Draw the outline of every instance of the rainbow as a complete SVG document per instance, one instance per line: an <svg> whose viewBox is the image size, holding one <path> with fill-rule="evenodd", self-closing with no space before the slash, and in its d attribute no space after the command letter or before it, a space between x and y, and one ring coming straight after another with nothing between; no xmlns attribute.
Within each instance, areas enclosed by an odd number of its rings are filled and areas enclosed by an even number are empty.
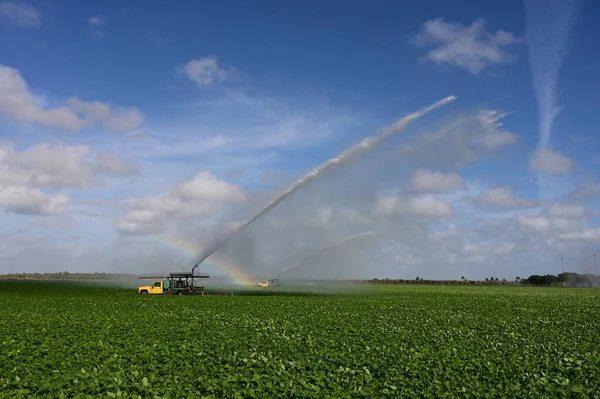
<svg viewBox="0 0 600 399"><path fill-rule="evenodd" d="M256 276L254 276L243 269L232 261L220 258L214 253L210 258L203 262L223 272L237 284L242 285L256 285L259 280ZM171 247L192 257L197 257L202 247L186 238L163 235L158 238L160 242L168 245Z"/></svg>

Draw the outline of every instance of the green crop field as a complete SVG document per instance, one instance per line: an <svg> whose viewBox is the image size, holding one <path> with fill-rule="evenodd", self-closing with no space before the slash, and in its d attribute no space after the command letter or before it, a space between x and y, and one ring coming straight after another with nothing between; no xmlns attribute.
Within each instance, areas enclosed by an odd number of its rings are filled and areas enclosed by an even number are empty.
<svg viewBox="0 0 600 399"><path fill-rule="evenodd" d="M582 289L498 287L379 286L337 295L203 296L138 296L134 290L53 283L0 282L0 398L77 398L100 397L144 398L351 398L362 397L451 398L600 398L600 290Z"/></svg>

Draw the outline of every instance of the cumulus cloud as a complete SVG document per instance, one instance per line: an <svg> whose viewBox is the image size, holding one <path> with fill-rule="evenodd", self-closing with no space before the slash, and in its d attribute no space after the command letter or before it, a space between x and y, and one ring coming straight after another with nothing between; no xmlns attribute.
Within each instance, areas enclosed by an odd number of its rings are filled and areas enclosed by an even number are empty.
<svg viewBox="0 0 600 399"><path fill-rule="evenodd" d="M7 19L17 26L26 27L38 27L42 26L40 13L36 8L23 2L14 2L6 0L0 2L0 17L3 17Z"/></svg>
<svg viewBox="0 0 600 399"><path fill-rule="evenodd" d="M133 213L118 223L118 228L121 233L135 235L152 235L161 233L165 230L164 221L160 220L155 220L155 215L153 212L151 220L142 216L142 220L137 220L140 216Z"/></svg>
<svg viewBox="0 0 600 399"><path fill-rule="evenodd" d="M34 123L76 131L81 127L81 122L70 108L66 107L61 107L50 109L42 109L36 102L33 96L29 91L26 83L17 70L7 66L0 65L0 112L16 120L29 123Z"/></svg>
<svg viewBox="0 0 600 399"><path fill-rule="evenodd" d="M122 177L135 176L140 174L139 166L134 162L128 162L115 154L104 151L97 156L94 163L95 165L95 169L98 173L118 177Z"/></svg>
<svg viewBox="0 0 600 399"><path fill-rule="evenodd" d="M487 208L519 208L530 207L534 205L533 201L516 196L511 188L506 186L500 186L485 190L475 199L475 203L478 207Z"/></svg>
<svg viewBox="0 0 600 399"><path fill-rule="evenodd" d="M449 204L444 201L429 194L420 196L412 197L407 202L409 212L415 215L434 218L444 218L453 216L453 211Z"/></svg>
<svg viewBox="0 0 600 399"><path fill-rule="evenodd" d="M19 71L13 68L0 64L0 112L17 121L22 122L36 124L73 131L79 130L83 127L99 123L111 130L119 131L132 129L141 125L144 119L143 114L136 108L115 108L100 102L87 102L74 98L69 100L65 106L46 109L40 106L30 91L26 82L21 75Z"/></svg>
<svg viewBox="0 0 600 399"><path fill-rule="evenodd" d="M420 47L435 47L427 53L427 59L438 64L447 64L467 70L472 74L478 74L488 67L494 65L504 64L514 61L515 57L505 49L521 40L502 29L493 34L485 30L486 22L482 19L476 19L469 27L459 23L446 22L443 18L437 18L424 23L419 34L413 40L413 44Z"/></svg>
<svg viewBox="0 0 600 399"><path fill-rule="evenodd" d="M592 242L596 243L600 241L600 228L588 228L582 231L563 233L558 235L559 238L566 241L587 242Z"/></svg>
<svg viewBox="0 0 600 399"><path fill-rule="evenodd" d="M238 187L217 178L209 172L200 172L194 176L191 180L186 181L179 185L172 193L183 199L192 200L205 200L218 202L221 201L242 201L246 198L244 192Z"/></svg>
<svg viewBox="0 0 600 399"><path fill-rule="evenodd" d="M63 193L52 195L48 195L39 189L21 186L4 186L0 185L0 208L4 208L8 212L27 215L50 215L62 212L69 201L69 197Z"/></svg>
<svg viewBox="0 0 600 399"><path fill-rule="evenodd" d="M550 228L550 222L547 217L541 216L537 216L517 215L516 220L519 226L524 229L527 230L540 232L545 231Z"/></svg>
<svg viewBox="0 0 600 399"><path fill-rule="evenodd" d="M132 210L121 218L118 224L118 228L122 233L133 234L155 234L162 231L168 221L174 222L190 218L201 218L209 216L213 217L228 204L243 202L246 198L246 193L238 186L219 179L210 172L199 172L192 178L183 182L173 189L156 196L150 196L132 201Z"/></svg>
<svg viewBox="0 0 600 399"><path fill-rule="evenodd" d="M556 203L558 204L553 204L546 208L546 212L551 216L557 218L584 218L587 214L587 210L583 205L575 204L560 204Z"/></svg>
<svg viewBox="0 0 600 399"><path fill-rule="evenodd" d="M527 233L537 233L543 236L548 244L565 234L573 234L574 238L579 234L589 229L589 219L587 210L583 207L579 205L569 204L561 204L557 203L549 206L538 213L533 215L518 215L514 217L518 228ZM572 239L573 242L578 240Z"/></svg>
<svg viewBox="0 0 600 399"><path fill-rule="evenodd" d="M68 102L69 108L78 114L81 114L84 124L88 126L98 122L102 124L111 130L120 131L133 129L139 126L143 123L144 118L141 112L136 108L113 108L107 104L97 101L91 102L87 102L76 99L70 99Z"/></svg>
<svg viewBox="0 0 600 399"><path fill-rule="evenodd" d="M596 198L600 197L600 182L599 182L592 178L587 178L581 185L578 189L571 193L571 197L575 199Z"/></svg>
<svg viewBox="0 0 600 399"><path fill-rule="evenodd" d="M207 57L205 58L199 58L188 61L179 72L184 74L189 80L194 82L199 86L207 86L216 83L238 78L238 72L233 68L225 68L219 65L217 57Z"/></svg>
<svg viewBox="0 0 600 399"><path fill-rule="evenodd" d="M460 190L465 190L468 186L461 176L455 173L449 173L445 174L437 171L431 171L422 167L414 172L411 184L412 190L416 192L427 192L431 193L440 192L446 192Z"/></svg>
<svg viewBox="0 0 600 399"><path fill-rule="evenodd" d="M28 148L20 152L16 150L13 144L5 144L0 146L0 186L19 186L45 188L64 188L87 189L99 184L102 175L109 176L123 177L137 174L137 167L133 164L126 162L116 155L108 152L104 152L95 157L91 155L91 148L86 145L69 146L41 143Z"/></svg>
<svg viewBox="0 0 600 399"><path fill-rule="evenodd" d="M410 215L428 218L447 218L453 216L453 211L450 205L444 201L430 194L404 197L396 195L387 195L380 198L374 203L374 210L377 215L395 216L396 215Z"/></svg>
<svg viewBox="0 0 600 399"><path fill-rule="evenodd" d="M531 153L529 167L531 171L546 172L556 174L566 174L571 173L574 167L574 163L572 159L560 153L549 148L538 148Z"/></svg>

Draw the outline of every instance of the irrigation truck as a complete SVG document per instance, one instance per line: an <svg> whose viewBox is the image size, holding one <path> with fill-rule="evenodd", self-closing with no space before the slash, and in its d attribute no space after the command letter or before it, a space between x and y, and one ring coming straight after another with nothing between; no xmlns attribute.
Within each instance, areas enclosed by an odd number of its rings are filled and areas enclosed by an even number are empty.
<svg viewBox="0 0 600 399"><path fill-rule="evenodd" d="M185 295L204 294L204 286L197 286L195 279L200 278L209 278L209 275L195 275L189 272L175 272L170 274L166 277L146 276L138 277L141 279L149 279L156 280L150 285L146 285L138 287L138 294L164 294Z"/></svg>
<svg viewBox="0 0 600 399"><path fill-rule="evenodd" d="M257 283L257 286L262 287L278 287L280 286L279 279L277 278L273 279L272 279Z"/></svg>

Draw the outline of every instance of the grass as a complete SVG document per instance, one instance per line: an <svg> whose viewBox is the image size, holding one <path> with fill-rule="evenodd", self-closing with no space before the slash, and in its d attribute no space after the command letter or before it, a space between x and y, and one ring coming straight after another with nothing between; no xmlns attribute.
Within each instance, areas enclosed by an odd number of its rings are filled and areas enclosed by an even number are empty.
<svg viewBox="0 0 600 399"><path fill-rule="evenodd" d="M537 397L599 398L600 385L600 290L450 286L375 286L336 295L329 291L281 295L259 295L252 289L252 295L216 296L138 296L134 290L87 284L24 282L0 282L0 398L78 398L99 397L152 398L343 397L472 398Z"/></svg>

